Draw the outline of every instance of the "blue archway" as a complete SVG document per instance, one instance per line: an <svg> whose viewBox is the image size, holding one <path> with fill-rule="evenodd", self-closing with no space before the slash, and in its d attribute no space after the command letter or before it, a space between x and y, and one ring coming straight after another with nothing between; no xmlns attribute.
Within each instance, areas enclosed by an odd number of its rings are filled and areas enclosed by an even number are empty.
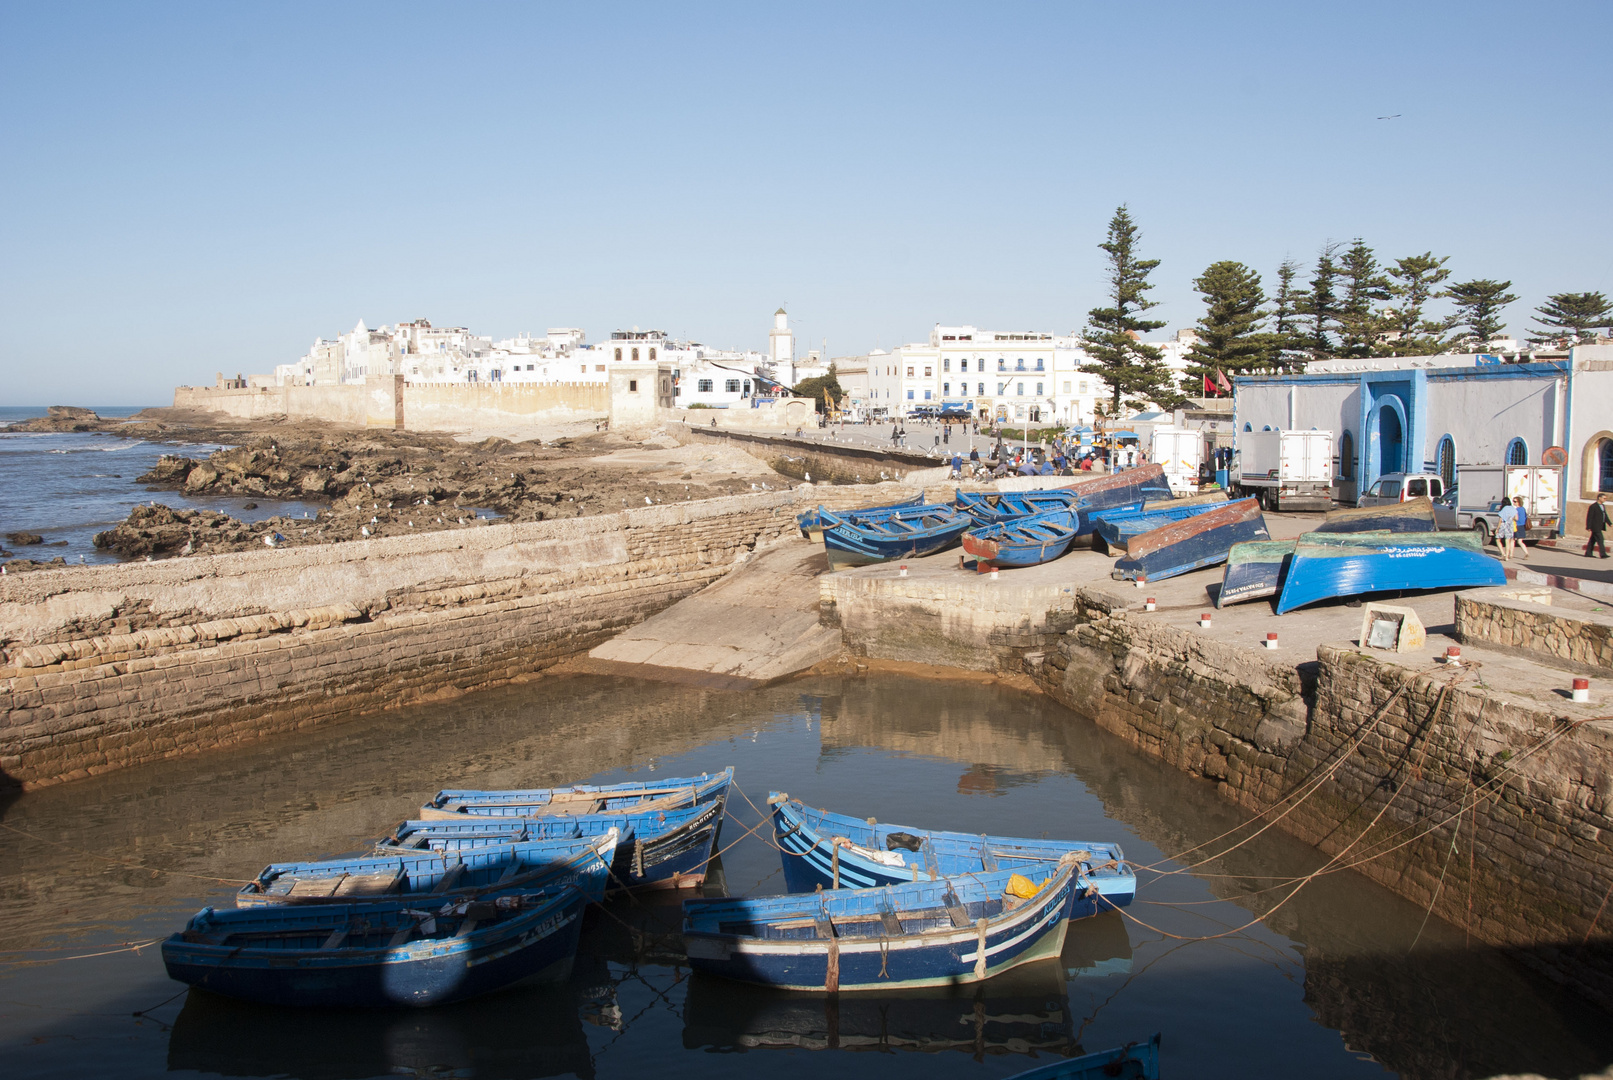
<svg viewBox="0 0 1613 1080"><path fill-rule="evenodd" d="M1372 435L1377 451L1376 476L1404 471L1405 427L1404 411L1396 397L1386 396L1380 400L1372 415Z"/></svg>

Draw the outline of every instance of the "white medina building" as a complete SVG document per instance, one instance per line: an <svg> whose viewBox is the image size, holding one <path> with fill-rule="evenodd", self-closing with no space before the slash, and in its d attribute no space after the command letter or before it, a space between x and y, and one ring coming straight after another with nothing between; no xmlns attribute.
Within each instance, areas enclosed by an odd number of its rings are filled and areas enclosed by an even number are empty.
<svg viewBox="0 0 1613 1080"><path fill-rule="evenodd" d="M925 406L964 409L979 418L1007 423L1074 424L1091 422L1095 403L1107 400L1107 387L1096 372L1083 367L1088 359L1077 338L1032 331L987 331L971 326L936 326L927 344L909 344L883 355L869 354L866 408L870 416L899 416Z"/></svg>

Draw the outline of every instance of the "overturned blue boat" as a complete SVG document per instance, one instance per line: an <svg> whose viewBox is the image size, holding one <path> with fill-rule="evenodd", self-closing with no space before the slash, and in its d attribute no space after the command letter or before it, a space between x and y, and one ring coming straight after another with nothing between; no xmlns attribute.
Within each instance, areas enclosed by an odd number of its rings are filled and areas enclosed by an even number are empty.
<svg viewBox="0 0 1613 1080"><path fill-rule="evenodd" d="M1013 519L1040 515L1052 511L1069 510L1078 500L1073 488L1053 488L1016 492L965 493L958 489L955 494L955 505L982 526L1002 523Z"/></svg>
<svg viewBox="0 0 1613 1080"><path fill-rule="evenodd" d="M1275 609L1280 614L1325 599L1394 591L1479 587L1506 584L1502 562L1486 553L1474 533L1448 532L1305 535L1297 540Z"/></svg>
<svg viewBox="0 0 1613 1080"><path fill-rule="evenodd" d="M998 567L1021 567L1035 565L1056 559L1068 550L1076 535L1072 516L1068 510L1056 510L1048 513L1013 519L997 524L976 527L965 532L961 538L964 551L974 558L981 571Z"/></svg>
<svg viewBox="0 0 1613 1080"><path fill-rule="evenodd" d="M798 526L803 537L814 542L822 542L823 523L821 517L824 509L821 505L797 516ZM922 504L925 498L921 494L912 498L895 503L861 509L854 512L859 518L874 518Z"/></svg>
<svg viewBox="0 0 1613 1080"><path fill-rule="evenodd" d="M450 819L405 821L374 849L378 855L399 851L457 851L489 845L603 835L610 827L618 829L620 837L611 873L611 888L686 888L704 881L725 813L725 798L690 808L623 815L581 815L565 817L535 818L465 815Z"/></svg>
<svg viewBox="0 0 1613 1080"><path fill-rule="evenodd" d="M1201 501L1180 500L1179 504L1163 503L1150 503L1139 509L1120 509L1103 511L1096 515L1095 533L1110 549L1125 550L1132 539L1150 531L1209 512L1227 504L1224 494L1220 499Z"/></svg>
<svg viewBox="0 0 1613 1080"><path fill-rule="evenodd" d="M1230 604L1258 598L1276 595L1279 591L1295 546L1295 540L1263 540L1235 544L1229 551L1220 588L1214 601L1218 609Z"/></svg>
<svg viewBox="0 0 1613 1080"><path fill-rule="evenodd" d="M670 778L605 785L575 785L551 788L492 790L445 789L419 810L420 820L451 819L466 815L505 817L539 817L599 814L640 814L655 811L687 808L726 797L735 773L731 766L716 774L702 774L697 777Z"/></svg>
<svg viewBox="0 0 1613 1080"><path fill-rule="evenodd" d="M1155 1034L1146 1042L1131 1043L1123 1047L1054 1062L1011 1075L1007 1080L1159 1080L1159 1062L1160 1034Z"/></svg>
<svg viewBox="0 0 1613 1080"><path fill-rule="evenodd" d="M696 899L684 902L683 933L691 968L734 980L794 990L836 992L951 986L979 982L1023 964L1060 954L1072 904L1092 904L1071 860L1057 865L1029 898L1011 891L1013 870L870 888L759 898Z"/></svg>
<svg viewBox="0 0 1613 1080"><path fill-rule="evenodd" d="M1257 499L1246 498L1214 507L1208 511L1136 536L1129 541L1126 556L1117 561L1111 575L1114 579L1156 581L1225 562L1233 545L1270 538Z"/></svg>
<svg viewBox="0 0 1613 1080"><path fill-rule="evenodd" d="M835 570L904 558L915 558L937 552L952 544L975 521L954 507L937 504L921 504L896 511L886 516L865 520L853 514L838 515L822 510L824 542L830 569Z"/></svg>
<svg viewBox="0 0 1613 1080"><path fill-rule="evenodd" d="M203 909L161 946L169 977L218 994L274 1005L329 1008L436 1005L470 998L525 981L563 981L571 972L587 899L580 890L565 888L439 905L412 900L358 904L260 906L234 910Z"/></svg>
<svg viewBox="0 0 1613 1080"><path fill-rule="evenodd" d="M613 826L600 836L497 844L446 851L403 853L347 859L271 864L237 892L236 906L383 902L405 899L434 904L568 886L577 888L593 903L603 899L620 834Z"/></svg>
<svg viewBox="0 0 1613 1080"><path fill-rule="evenodd" d="M1409 499L1402 502L1374 506L1342 508L1329 512L1323 522L1314 531L1320 533L1349 533L1383 531L1398 533L1430 533L1436 531L1432 500L1425 496Z"/></svg>
<svg viewBox="0 0 1613 1080"><path fill-rule="evenodd" d="M1023 838L927 830L881 823L808 807L782 792L769 794L776 840L780 848L786 887L792 892L810 892L816 889L856 888L1014 869L1029 877L1044 874L1062 859L1074 859L1082 880L1095 887L1104 907L1125 907L1135 898L1136 880L1118 844Z"/></svg>

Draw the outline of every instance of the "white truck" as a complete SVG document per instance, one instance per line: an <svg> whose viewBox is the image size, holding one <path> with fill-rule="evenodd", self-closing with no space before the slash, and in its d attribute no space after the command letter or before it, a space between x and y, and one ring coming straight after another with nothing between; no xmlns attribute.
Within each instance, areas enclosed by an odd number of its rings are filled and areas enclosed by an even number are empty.
<svg viewBox="0 0 1613 1080"><path fill-rule="evenodd" d="M1233 478L1236 493L1258 497L1265 509L1324 512L1333 508L1333 435L1332 431L1295 429L1240 432L1236 435L1238 459Z"/></svg>
<svg viewBox="0 0 1613 1080"><path fill-rule="evenodd" d="M1152 433L1150 461L1161 465L1172 492L1178 495L1193 495L1198 491L1200 466L1203 458L1203 437L1201 431L1172 427L1157 427Z"/></svg>
<svg viewBox="0 0 1613 1080"><path fill-rule="evenodd" d="M1435 505L1436 525L1444 529L1472 529L1486 542L1493 536L1498 525L1500 509L1515 497L1522 497L1529 516L1527 539L1543 539L1557 534L1562 507L1561 496L1564 470L1560 467L1533 465L1457 465L1455 485Z"/></svg>

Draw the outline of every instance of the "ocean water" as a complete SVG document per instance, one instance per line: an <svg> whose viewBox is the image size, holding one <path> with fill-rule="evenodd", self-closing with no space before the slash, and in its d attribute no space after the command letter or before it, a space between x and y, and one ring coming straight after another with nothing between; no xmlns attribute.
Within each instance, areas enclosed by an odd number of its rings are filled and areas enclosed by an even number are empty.
<svg viewBox="0 0 1613 1080"><path fill-rule="evenodd" d="M376 1077L753 1079L996 1077L1162 1033L1164 1079L1465 1080L1519 1071L1572 1078L1613 1061L1613 1027L1590 1005L1401 899L1349 871L1319 876L1291 897L1283 885L1326 861L1311 847L1253 826L1208 783L1178 772L1042 697L995 685L902 678L810 678L751 692L731 692L592 676L551 678L52 787L0 802L0 1056L10 1077L262 1076L323 1080ZM811 994L770 991L691 973L680 932L679 891L624 898L588 915L572 978L555 989L517 989L441 1009L307 1010L247 1006L169 981L156 943L204 906L231 907L233 891L269 862L336 855L384 834L442 787L517 787L694 775L731 765L737 777L708 891L760 895L783 891L780 857L764 819L766 795L777 789L817 806L915 827L1119 842L1140 874L1135 904L1072 924L1063 953L977 985L949 990Z"/></svg>
<svg viewBox="0 0 1613 1080"><path fill-rule="evenodd" d="M70 564L120 561L118 556L95 548L92 537L124 520L135 505L152 502L177 508L216 510L250 522L280 514L297 515L317 513L317 504L235 496L189 497L174 491L147 492L135 479L149 470L163 454L177 453L200 459L224 446L217 443L160 443L120 437L111 433L0 433L0 546L15 556L43 560L61 556ZM44 408L0 407L0 425L46 414ZM44 545L19 546L4 540L5 534L21 531L41 534ZM141 407L108 407L95 409L103 417L131 416ZM246 502L257 502L256 509L245 509Z"/></svg>

